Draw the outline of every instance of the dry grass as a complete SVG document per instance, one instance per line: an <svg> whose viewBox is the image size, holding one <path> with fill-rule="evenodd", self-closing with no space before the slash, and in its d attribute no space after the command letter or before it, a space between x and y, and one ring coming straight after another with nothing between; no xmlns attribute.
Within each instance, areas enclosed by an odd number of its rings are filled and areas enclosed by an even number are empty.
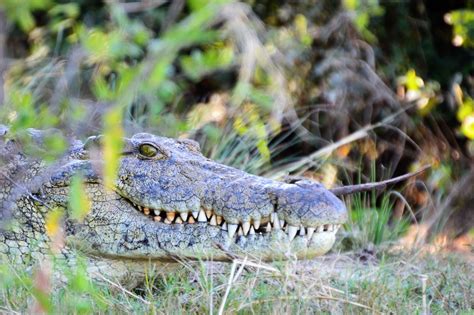
<svg viewBox="0 0 474 315"><path fill-rule="evenodd" d="M164 314L201 313L223 314L246 313L257 314L312 314L316 312L341 313L451 313L474 310L474 259L471 254L435 253L423 250L397 251L390 249L377 248L376 250L356 253L335 253L309 261L298 261L294 259L270 264L250 261L244 258L230 263L201 262L183 263L171 272L160 270L132 292L108 283L92 283L77 277L66 287L55 290L46 298L46 309L53 313L60 311L70 313L141 313ZM28 278L28 273L18 271L6 273L5 267L2 272L2 284L0 291L0 312L12 313L28 311L38 295ZM82 281L86 281L87 285L77 285Z"/></svg>

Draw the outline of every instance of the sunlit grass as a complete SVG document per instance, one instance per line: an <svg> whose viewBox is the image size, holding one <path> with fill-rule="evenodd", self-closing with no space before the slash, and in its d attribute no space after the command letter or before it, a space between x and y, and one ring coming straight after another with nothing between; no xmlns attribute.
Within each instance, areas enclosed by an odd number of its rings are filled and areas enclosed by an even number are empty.
<svg viewBox="0 0 474 315"><path fill-rule="evenodd" d="M351 200L349 222L344 226L347 233L345 241L350 248L361 248L369 246L378 245L387 242L393 242L399 239L407 230L410 224L409 220L403 217L398 219L393 218L393 202L388 194L384 194L379 202L369 193L357 193Z"/></svg>
<svg viewBox="0 0 474 315"><path fill-rule="evenodd" d="M428 311L439 313L468 311L473 309L474 284L473 263L461 256L413 252L404 254L381 251L376 260L368 264L359 261L355 254L334 254L311 261L291 261L268 264L264 263L249 263L243 268L244 259L234 265L230 263L195 262L176 265L176 269L171 272L157 268L157 274L149 277L145 283L131 291L121 287L90 280L81 267L75 270L65 269L70 283L46 292L41 299L37 288L41 287L36 271L33 280L29 271L21 270L12 265L1 265L0 272L2 279L0 286L0 311L15 313L33 312L38 306L52 314L65 313L148 313L156 314L205 313L217 314L220 307L227 315L237 312L267 314L296 313L307 314L317 312L344 313L417 313Z"/></svg>

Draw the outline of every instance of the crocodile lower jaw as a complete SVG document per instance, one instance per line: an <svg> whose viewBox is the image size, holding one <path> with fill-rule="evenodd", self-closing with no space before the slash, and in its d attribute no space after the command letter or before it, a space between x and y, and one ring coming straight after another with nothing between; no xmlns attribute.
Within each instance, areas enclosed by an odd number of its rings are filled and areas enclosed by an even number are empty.
<svg viewBox="0 0 474 315"><path fill-rule="evenodd" d="M293 226L289 224L284 220L279 219L276 211L259 221L254 220L237 224L227 223L224 217L215 213L213 210L203 210L192 212L174 212L143 207L132 203L135 209L142 213L150 220L154 221L158 224L176 225L197 224L205 223L210 226L219 227L224 231L226 231L230 239L242 236L248 237L253 235L262 236L277 230L283 231L288 237L290 242L298 238L305 238L309 242L320 238L326 235L334 235L340 228L342 224L325 224L312 227L301 226Z"/></svg>

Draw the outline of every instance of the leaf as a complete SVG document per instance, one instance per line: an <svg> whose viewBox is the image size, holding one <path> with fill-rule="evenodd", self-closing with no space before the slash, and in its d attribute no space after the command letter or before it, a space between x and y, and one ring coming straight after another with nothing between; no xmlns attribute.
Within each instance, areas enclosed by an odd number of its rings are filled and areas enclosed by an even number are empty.
<svg viewBox="0 0 474 315"><path fill-rule="evenodd" d="M47 213L45 221L45 227L47 235L52 239L57 235L60 230L62 221L64 214L62 210L58 208L57 208Z"/></svg>
<svg viewBox="0 0 474 315"><path fill-rule="evenodd" d="M468 97L463 101L461 98L461 103L457 112L457 119L462 122L463 121L470 115L473 113L474 113L474 99Z"/></svg>
<svg viewBox="0 0 474 315"><path fill-rule="evenodd" d="M410 69L405 76L405 84L408 90L412 90L416 91L420 89L424 84L423 80L419 77L417 76L415 71L414 69Z"/></svg>
<svg viewBox="0 0 474 315"><path fill-rule="evenodd" d="M82 222L89 212L91 207L91 203L86 193L82 177L78 175L73 177L70 187L69 200L70 217L78 222Z"/></svg>
<svg viewBox="0 0 474 315"><path fill-rule="evenodd" d="M474 114L469 114L464 120L461 126L461 132L468 138L472 140L474 140Z"/></svg>
<svg viewBox="0 0 474 315"><path fill-rule="evenodd" d="M180 59L181 66L185 72L187 76L196 81L202 77L212 72L220 69L224 69L229 66L230 66L234 58L234 53L232 47L227 46L223 47L217 48L212 48L204 51L198 50L193 51L190 56L185 56Z"/></svg>
<svg viewBox="0 0 474 315"><path fill-rule="evenodd" d="M86 50L90 53L90 59L94 62L105 60L110 57L110 38L107 34L102 31L98 29L93 29L86 32L88 33L83 35L83 45Z"/></svg>
<svg viewBox="0 0 474 315"><path fill-rule="evenodd" d="M27 32L34 28L36 24L32 14L31 13L31 12L25 9L18 12L17 22L22 30L25 32Z"/></svg>
<svg viewBox="0 0 474 315"><path fill-rule="evenodd" d="M308 24L307 20L305 16L301 14L299 14L295 17L295 21L294 21L296 32L301 42L306 45L311 45L312 41L312 39L308 31Z"/></svg>
<svg viewBox="0 0 474 315"><path fill-rule="evenodd" d="M123 145L123 130L121 126L122 118L122 110L120 106L117 106L106 114L104 117L104 145L103 149L104 169L104 184L107 189L110 189L114 186L117 174L119 164L119 160Z"/></svg>

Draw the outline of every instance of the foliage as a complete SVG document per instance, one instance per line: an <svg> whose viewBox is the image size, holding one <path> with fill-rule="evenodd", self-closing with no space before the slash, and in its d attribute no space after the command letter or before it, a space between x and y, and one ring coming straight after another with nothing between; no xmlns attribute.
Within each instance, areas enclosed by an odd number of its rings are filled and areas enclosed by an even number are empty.
<svg viewBox="0 0 474 315"><path fill-rule="evenodd" d="M375 42L377 39L375 35L370 31L369 25L371 18L383 15L384 11L383 7L380 5L378 0L345 0L344 5L347 10L355 14L354 20L354 24L365 38L370 42Z"/></svg>
<svg viewBox="0 0 474 315"><path fill-rule="evenodd" d="M119 139L124 127L128 129L138 125L153 132L174 136L184 132L193 132L193 124L189 124L186 117L194 100L185 97L192 85L219 72L231 71L231 67L237 65L243 53L238 45L247 45L228 35L232 30L225 32L229 18L218 14L222 11L240 7L228 1L188 3L189 14L165 29L156 22L146 23L138 16L129 15L121 4L112 2L100 9L97 17L106 12L111 18L104 20L92 19L93 23L85 23L79 18L88 13L86 8L78 3L63 4L50 1L36 3L18 7L9 2L5 4L6 13L14 22L21 19L17 16L28 14L33 19L33 12L40 16L45 13L46 22L33 20L20 30L35 40L29 45L29 54L23 58L30 61L26 65L14 64L7 73L6 97L5 102L6 110L2 111L1 121L11 126L13 130L34 127L38 128L55 127L94 126L88 113L97 112L96 108L105 107L101 126L105 135L107 167L104 173L108 182L112 182L116 166L115 160L120 149ZM249 137L265 161L269 162L268 138L270 134L262 122L269 119L272 101L272 79L266 72L267 64L259 67L259 77L265 77L256 87L240 79L235 86L231 104L224 105L238 108L243 105L253 107L251 124L258 122L258 134ZM73 55L78 59L69 73L65 64L51 56L52 52ZM71 95L77 96L76 91L84 90L88 91L85 95L90 101L83 98L72 100ZM234 114L224 118L232 125L242 125L238 122L233 124ZM89 135L90 131L75 130L75 134ZM159 22L166 23L166 17L161 16ZM38 77L45 77L44 82L37 81ZM77 83L79 87L73 88L68 85ZM167 11L158 9L157 13L163 13ZM219 28L213 26L221 22ZM211 129L219 133L220 129ZM59 78L54 73L59 72Z"/></svg>
<svg viewBox="0 0 474 315"><path fill-rule="evenodd" d="M109 188L113 184L122 147L121 137L137 131L148 131L163 135L192 137L199 141L206 156L253 173L277 177L291 173L320 179L327 186L341 185L341 173L347 174L345 181L373 172L372 165L378 165L378 178L392 172L404 172L414 165L433 164L434 168L426 177L426 192L414 191L407 200L428 199L412 217L393 218L393 195L359 194L348 201L352 219L345 227L345 249L358 250L372 244L382 247L401 238L410 223L435 212L459 179L468 171L474 156L474 109L472 76L473 12L468 0L464 8L455 10L446 2L434 7L428 2L385 2L376 0L306 1L284 5L274 1L243 3L229 0L209 1L83 1L35 0L27 1L3 0L0 6L8 21L5 78L0 123L9 125L11 136L25 140L25 151L52 164L62 155L70 140L62 134L72 134L81 139L100 133L104 134L105 182ZM403 274L402 262L383 256L375 277L361 272L360 278L343 279L325 283L317 292L297 289L315 286L314 271L299 281L296 274L246 276L231 293L227 306L230 311L266 312L279 305L288 312L308 312L317 309L330 312L360 312L360 305L346 303L355 301L378 311L420 312L420 281L414 274L427 273L431 275L430 298L434 312L450 312L472 308L472 285L461 276L470 270L465 264L443 265L444 260L423 260L423 268L407 275ZM60 268L55 264L38 269L34 280L29 273L4 265L0 266L1 309L31 311L32 295L40 308L48 312L174 312L178 311L209 312L217 308L227 280L224 276L212 278L203 266L174 274L161 274L131 295L120 290L117 297L110 287L90 281L82 264L65 272L69 280L66 287L51 291L41 288L43 273ZM69 210L76 221L83 219L90 207L80 178L74 178L70 193ZM30 127L44 129L54 127L64 131L47 137L42 150L28 145ZM47 229L52 238L59 236L64 212L55 209L47 215ZM441 219L445 221L451 215L448 210ZM335 286L334 293L323 288ZM293 268L290 261L284 268Z"/></svg>
<svg viewBox="0 0 474 315"><path fill-rule="evenodd" d="M445 21L449 24L453 24L453 44L456 46L463 46L473 48L474 46L474 10L466 9L461 10L456 10L449 13L445 15Z"/></svg>
<svg viewBox="0 0 474 315"><path fill-rule="evenodd" d="M474 293L471 264L458 255L427 254L407 255L381 253L378 265L359 263L353 256L335 255L312 266L305 265L300 262L284 262L274 263L273 272L265 269L268 265L260 264L262 268L247 266L231 285L224 311L232 313L238 312L271 313L276 309L291 313L309 313L320 312L339 313L382 312L419 313L427 310L435 313L470 312L474 306L471 297ZM204 313L217 312L223 301L231 266L227 264L194 262L184 264L172 272L161 272L149 278L144 285L131 292L123 288L91 280L80 262L74 270L57 262L53 266L54 270L64 272L69 282L52 290L39 275L47 269L35 269L35 279L31 278L30 273L10 265L0 265L0 310L6 312L37 313L41 311L49 314L66 313L88 314L131 313ZM426 288L423 289L423 276L426 280ZM426 309L423 305L423 297L427 300Z"/></svg>
<svg viewBox="0 0 474 315"><path fill-rule="evenodd" d="M404 235L408 228L410 223L407 218L393 218L392 213L394 204L391 200L389 194L385 194L381 197L381 201L377 202L376 195L374 191L370 196L364 193L357 194L351 199L350 220L346 227L347 234L345 237L344 242L348 248L359 248L370 247L374 245L380 245L384 243L394 242Z"/></svg>
<svg viewBox="0 0 474 315"><path fill-rule="evenodd" d="M33 15L33 11L49 9L51 5L51 1L47 0L37 0L23 1L19 2L12 0L5 0L3 4L5 8L8 18L15 23L17 23L22 30L26 32L31 31L35 27L36 23Z"/></svg>

